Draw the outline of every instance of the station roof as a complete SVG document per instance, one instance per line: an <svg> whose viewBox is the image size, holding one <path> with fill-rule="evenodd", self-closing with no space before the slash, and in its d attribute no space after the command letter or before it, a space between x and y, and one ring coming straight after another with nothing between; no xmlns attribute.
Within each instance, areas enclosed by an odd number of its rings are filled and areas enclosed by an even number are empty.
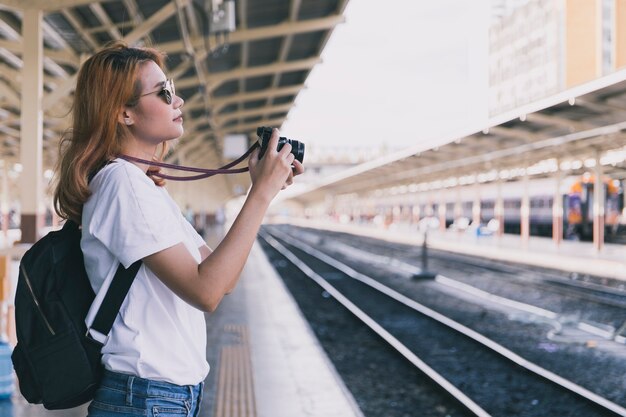
<svg viewBox="0 0 626 417"><path fill-rule="evenodd" d="M44 57L44 168L52 167L56 160L59 137L68 126L72 95L80 62L109 41L121 39L128 43L155 47L169 54L167 64L169 75L174 78L178 94L184 98L185 134L169 159L183 162L187 165L215 168L226 163L222 155L224 136L231 134L244 134L253 139L257 125L281 126L313 67L320 62L320 55L335 26L344 21L343 12L349 0L236 0L236 30L225 37L208 36L208 18L205 8L205 0L0 0L0 158L18 161L20 139L20 97L22 74L22 20L24 8L43 9ZM249 182L248 175L238 175L211 185L227 187L221 195L232 196L238 183L245 187Z"/></svg>
<svg viewBox="0 0 626 417"><path fill-rule="evenodd" d="M614 178L624 178L626 170L626 133L626 69L620 71L490 119L486 125L470 127L463 132L450 135L400 151L354 167L329 177L305 190L300 190L287 197L293 200L306 203L323 201L329 196L367 195L375 191L394 195L401 187L406 192L439 190L459 185L494 181L499 178L505 181L519 179L527 172L530 177L552 175L559 169L568 174L579 174L592 170L590 161L600 155L604 172ZM419 126L416 126L415 137L419 141Z"/></svg>

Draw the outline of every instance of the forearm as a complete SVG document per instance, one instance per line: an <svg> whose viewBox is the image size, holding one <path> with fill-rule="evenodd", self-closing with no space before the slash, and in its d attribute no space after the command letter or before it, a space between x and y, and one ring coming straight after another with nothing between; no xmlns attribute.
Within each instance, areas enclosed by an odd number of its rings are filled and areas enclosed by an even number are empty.
<svg viewBox="0 0 626 417"><path fill-rule="evenodd" d="M211 283L210 291L216 296L215 302L219 303L224 294L230 292L236 284L249 255L266 211L271 200L263 197L252 190L241 210L225 237L210 255L199 265L198 270L201 279Z"/></svg>
<svg viewBox="0 0 626 417"><path fill-rule="evenodd" d="M295 176L303 171L302 164L296 163L289 144L284 145L281 150L277 151L278 132L274 130L268 149L262 160L258 160L258 151L250 156L249 163L253 185L241 210L227 234L214 251L209 254L198 265L182 242L174 246L144 258L146 264L168 287L184 300L204 311L213 311L224 296L235 286L248 257L269 204L281 188L291 182L292 174L292 163L296 168Z"/></svg>

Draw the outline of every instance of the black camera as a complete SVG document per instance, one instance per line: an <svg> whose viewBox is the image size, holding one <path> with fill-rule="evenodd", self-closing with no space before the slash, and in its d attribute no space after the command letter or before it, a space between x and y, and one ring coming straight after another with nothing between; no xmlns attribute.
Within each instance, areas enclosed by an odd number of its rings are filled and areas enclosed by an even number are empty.
<svg viewBox="0 0 626 417"><path fill-rule="evenodd" d="M301 163L303 162L305 147L304 143L300 142L296 140L292 140L285 137L279 137L277 151L280 151L284 144L287 143L291 144L292 147L291 152L297 160ZM271 127L257 127L257 135L260 140L260 144L261 148L259 154L259 159L261 159L267 149L268 144L273 130Z"/></svg>

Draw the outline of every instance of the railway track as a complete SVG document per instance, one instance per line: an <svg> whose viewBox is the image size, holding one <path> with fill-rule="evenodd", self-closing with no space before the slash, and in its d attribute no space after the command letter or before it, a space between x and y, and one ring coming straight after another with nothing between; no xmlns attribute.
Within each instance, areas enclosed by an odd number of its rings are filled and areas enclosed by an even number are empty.
<svg viewBox="0 0 626 417"><path fill-rule="evenodd" d="M626 416L626 409L574 383L532 363L482 335L418 303L341 263L312 247L275 230L270 233L264 230L261 235L273 248L347 308L409 361L447 391L452 398L476 416L552 416L583 415L587 417L615 415Z"/></svg>
<svg viewBox="0 0 626 417"><path fill-rule="evenodd" d="M621 283L610 286L601 284L602 279L587 277L588 281L570 279L562 274L538 268L491 261L462 255L430 250L428 255L430 268L449 278L460 278L464 276L484 275L489 272L500 281L507 281L507 285L517 285L522 293L530 288L535 288L544 294L549 293L591 303L607 308L615 320L610 323L604 323L604 335L622 343L626 342L623 334L626 330L623 311L626 307L626 291ZM380 264L386 264L410 275L420 271L419 260L419 248L368 239L361 241L357 237L340 233L332 233L332 237L320 236L320 232L297 228L297 238L310 243L319 245L329 251L341 252L352 258L366 260L375 260Z"/></svg>
<svg viewBox="0 0 626 417"><path fill-rule="evenodd" d="M452 254L434 250L429 250L429 259L443 263L448 263L452 261L456 264L460 264L470 268L502 274L524 283L532 282L538 285L544 284L544 288L564 294L575 295L582 298L620 307L626 307L626 285L617 282L613 287L600 283L604 281L611 281L600 277L590 277L586 276L580 277L575 274L560 273L525 265L517 265L510 263L499 262L495 264L493 260L484 259L458 254ZM387 242L378 245L377 250L396 257L417 259L416 248L403 248L399 245L392 245L392 250ZM373 238L369 243L375 245Z"/></svg>

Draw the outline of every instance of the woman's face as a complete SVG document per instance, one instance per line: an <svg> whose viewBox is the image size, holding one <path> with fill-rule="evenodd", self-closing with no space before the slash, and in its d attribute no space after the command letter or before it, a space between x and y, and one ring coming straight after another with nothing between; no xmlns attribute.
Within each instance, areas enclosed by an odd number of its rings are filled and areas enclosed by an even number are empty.
<svg viewBox="0 0 626 417"><path fill-rule="evenodd" d="M154 61L148 61L140 67L138 76L141 81L142 89L139 100L134 107L127 108L126 112L131 119L130 130L136 138L144 142L154 145L173 139L179 138L184 132L181 108L185 101L174 94L161 68ZM166 103L168 92L161 91L166 87L171 95L171 103Z"/></svg>

